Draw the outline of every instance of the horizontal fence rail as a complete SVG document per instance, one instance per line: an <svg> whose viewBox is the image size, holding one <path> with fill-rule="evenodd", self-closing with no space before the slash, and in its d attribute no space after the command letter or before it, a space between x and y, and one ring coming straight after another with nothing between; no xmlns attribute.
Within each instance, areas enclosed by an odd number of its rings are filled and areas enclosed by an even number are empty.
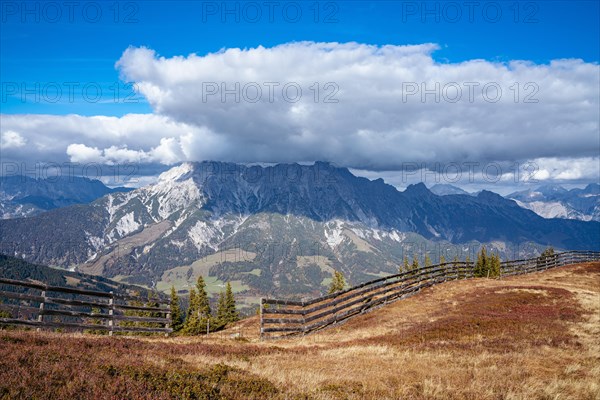
<svg viewBox="0 0 600 400"><path fill-rule="evenodd" d="M331 326L336 323L394 301L409 297L424 288L452 280L473 278L475 270L475 262L446 262L373 280L339 292L306 301L282 300L262 298L260 302L260 339L273 339L308 334ZM600 252L588 251L570 251L547 256L520 260L500 262L500 277L529 273L572 264L600 260Z"/></svg>
<svg viewBox="0 0 600 400"><path fill-rule="evenodd" d="M47 285L39 283L0 278L0 325L35 327L39 329L44 328L55 328L75 330L86 330L94 332L108 332L109 336L116 332L137 332L170 334L172 330L170 326L171 318L168 301L156 299L145 300L138 296L134 296L123 293L105 292Z"/></svg>

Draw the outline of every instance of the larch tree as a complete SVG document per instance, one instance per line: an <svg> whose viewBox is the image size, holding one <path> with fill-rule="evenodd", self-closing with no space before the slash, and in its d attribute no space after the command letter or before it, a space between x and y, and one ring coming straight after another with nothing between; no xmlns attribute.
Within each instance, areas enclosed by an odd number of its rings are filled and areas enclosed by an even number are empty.
<svg viewBox="0 0 600 400"><path fill-rule="evenodd" d="M343 275L340 271L335 270L333 274L332 281L330 285L328 293L330 294L338 292L343 290L346 285L345 279Z"/></svg>

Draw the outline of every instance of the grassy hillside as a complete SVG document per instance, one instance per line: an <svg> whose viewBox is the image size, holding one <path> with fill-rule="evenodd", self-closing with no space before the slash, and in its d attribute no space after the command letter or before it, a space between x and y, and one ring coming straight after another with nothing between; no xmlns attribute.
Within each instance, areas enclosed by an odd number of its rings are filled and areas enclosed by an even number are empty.
<svg viewBox="0 0 600 400"><path fill-rule="evenodd" d="M196 338L112 338L67 334L0 331L0 398L77 398L90 399L113 398L292 399L600 399L600 339L600 263L590 263L500 280L481 279L452 282L427 289L415 296L353 319L338 327L300 339L259 343L257 318L246 319L227 333L244 332L244 340L231 339L228 333Z"/></svg>

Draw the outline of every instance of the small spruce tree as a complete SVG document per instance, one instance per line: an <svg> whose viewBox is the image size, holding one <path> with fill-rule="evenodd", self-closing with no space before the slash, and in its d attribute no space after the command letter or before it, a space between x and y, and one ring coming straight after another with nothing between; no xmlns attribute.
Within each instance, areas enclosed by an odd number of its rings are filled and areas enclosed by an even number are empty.
<svg viewBox="0 0 600 400"><path fill-rule="evenodd" d="M475 277L486 277L489 269L489 262L485 246L483 246L478 254L474 272Z"/></svg>
<svg viewBox="0 0 600 400"><path fill-rule="evenodd" d="M217 305L217 313L215 319L215 324L217 329L223 328L227 323L227 310L225 298L225 294L222 290L219 294Z"/></svg>
<svg viewBox="0 0 600 400"><path fill-rule="evenodd" d="M231 323L235 322L239 320L239 316L236 309L236 304L235 299L230 282L227 282L225 293L226 318L226 323Z"/></svg>
<svg viewBox="0 0 600 400"><path fill-rule="evenodd" d="M431 266L431 260L428 253L426 253L424 260L424 266L427 267Z"/></svg>
<svg viewBox="0 0 600 400"><path fill-rule="evenodd" d="M545 267L551 265L552 265L556 258L553 247L548 247L548 248L544 250L538 258L537 263L538 267Z"/></svg>
<svg viewBox="0 0 600 400"><path fill-rule="evenodd" d="M195 291L193 287L190 291L190 303L186 320L183 327L183 333L190 335L198 335L206 332L206 326L210 323L212 316L205 282L202 276L199 276L197 281Z"/></svg>
<svg viewBox="0 0 600 400"><path fill-rule="evenodd" d="M181 309L179 298L175 289L173 285L171 288L170 310L171 318L171 327L175 333L182 329L183 323L183 315Z"/></svg>
<svg viewBox="0 0 600 400"><path fill-rule="evenodd" d="M489 277L494 278L496 278L500 276L500 271L501 267L500 262L500 258L498 254L494 253L491 258L490 263Z"/></svg>
<svg viewBox="0 0 600 400"><path fill-rule="evenodd" d="M404 255L403 262L403 271L401 270L400 272L407 272L410 268L410 267L407 255Z"/></svg>
<svg viewBox="0 0 600 400"><path fill-rule="evenodd" d="M418 259L416 255L414 255L413 258L412 265L411 263L411 268L412 274L413 276L417 274L417 272L419 269L420 268Z"/></svg>

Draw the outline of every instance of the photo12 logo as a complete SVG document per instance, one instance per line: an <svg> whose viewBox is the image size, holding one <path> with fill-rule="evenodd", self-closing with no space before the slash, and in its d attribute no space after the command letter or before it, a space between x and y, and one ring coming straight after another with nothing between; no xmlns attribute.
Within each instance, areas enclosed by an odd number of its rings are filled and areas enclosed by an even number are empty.
<svg viewBox="0 0 600 400"><path fill-rule="evenodd" d="M74 103L78 102L93 103L139 103L137 84L120 82L97 83L99 82L21 82L9 81L1 83L0 95L1 103L7 103L11 98L22 103L33 103L37 104L44 103Z"/></svg>
<svg viewBox="0 0 600 400"><path fill-rule="evenodd" d="M339 6L337 2L327 1L302 1L298 2L294 1L262 1L258 2L250 1L231 1L211 2L203 1L201 9L201 19L203 23L213 22L230 23L277 23L281 22L290 23L308 22L317 23L325 23L330 24L339 22Z"/></svg>
<svg viewBox="0 0 600 400"><path fill-rule="evenodd" d="M494 82L402 82L402 103L416 102L427 103L453 103L464 102L473 103L482 101L486 103L497 103L504 97L515 103L539 103L537 96L540 90L539 85L535 82L512 82L508 85Z"/></svg>
<svg viewBox="0 0 600 400"><path fill-rule="evenodd" d="M2 1L0 5L0 19L2 23L47 23L51 24L58 23L116 23L133 24L139 22L139 3L130 1L104 1L100 2L80 1Z"/></svg>
<svg viewBox="0 0 600 400"><path fill-rule="evenodd" d="M412 21L418 21L424 23L459 23L463 22L474 23L492 23L507 22L527 24L534 24L539 22L540 6L538 2L526 1L454 1L401 1L401 22L406 23Z"/></svg>
<svg viewBox="0 0 600 400"><path fill-rule="evenodd" d="M274 103L279 98L288 103L295 103L299 101L306 95L315 103L339 103L337 96L339 89L338 83L332 82L321 83L317 82L304 86L296 82L202 82L202 102L207 103L213 101L224 103L230 102L237 103L254 103L263 102Z"/></svg>
<svg viewBox="0 0 600 400"><path fill-rule="evenodd" d="M403 162L400 174L402 183L416 182L431 183L442 183L455 184L460 182L465 183L474 183L478 181L484 182L487 184L495 184L501 181L519 183L525 182L530 183L537 183L539 178L535 175L541 170L535 162L529 161L521 163L517 162L508 163L465 161L463 162L453 162L443 163L437 162L430 164L422 162Z"/></svg>
<svg viewBox="0 0 600 400"><path fill-rule="evenodd" d="M40 161L31 163L21 162L4 162L0 163L0 176L5 177L13 177L20 178L22 183L26 183L26 178L42 179L52 183L61 182L71 182L76 178L81 177L93 180L100 180L105 184L110 186L125 185L132 185L138 183L140 176L140 165L136 163L124 163L108 165L93 162L87 163L65 162Z"/></svg>

